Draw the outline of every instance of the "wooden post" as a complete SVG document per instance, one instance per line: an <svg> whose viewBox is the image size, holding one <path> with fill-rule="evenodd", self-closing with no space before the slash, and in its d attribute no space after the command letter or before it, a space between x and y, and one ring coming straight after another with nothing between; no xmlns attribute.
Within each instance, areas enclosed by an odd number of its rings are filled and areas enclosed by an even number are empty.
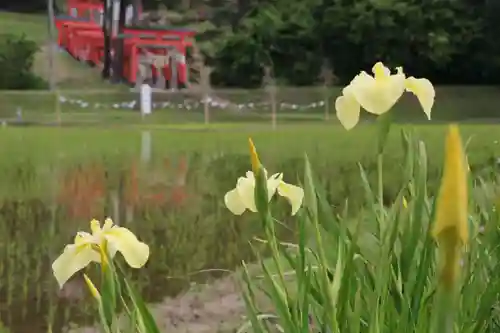
<svg viewBox="0 0 500 333"><path fill-rule="evenodd" d="M58 126L60 126L62 122L61 111L60 93L59 90L55 90L54 93L55 103L56 121Z"/></svg>
<svg viewBox="0 0 500 333"><path fill-rule="evenodd" d="M174 54L174 55L170 57L170 66L171 74L170 81L170 85L169 85L171 90L176 91L178 90L178 80L179 80L177 56L176 50L175 49Z"/></svg>
<svg viewBox="0 0 500 333"><path fill-rule="evenodd" d="M194 40L189 39L189 40L192 44L192 63L188 70L193 72L194 76L191 75L191 80L193 84L194 82L194 86L198 86L201 82L201 70L204 66L204 59L202 54L201 53Z"/></svg>
<svg viewBox="0 0 500 333"><path fill-rule="evenodd" d="M328 121L330 117L330 102L329 104L330 96L330 87L332 84L335 78L333 72L329 63L328 60L325 59L323 63L320 76L323 82L323 95L325 107L325 112L324 117L325 121Z"/></svg>
<svg viewBox="0 0 500 333"><path fill-rule="evenodd" d="M104 39L104 59L103 64L102 75L103 79L109 79L111 72L111 41L113 13L113 0L104 0L104 8L103 27L102 27Z"/></svg>
<svg viewBox="0 0 500 333"><path fill-rule="evenodd" d="M132 0L133 10L132 26L133 25L138 25L140 17L139 13L141 6L141 0Z"/></svg>
<svg viewBox="0 0 500 333"><path fill-rule="evenodd" d="M55 59L55 48L54 37L56 36L55 25L54 1L55 0L48 0L47 3L48 9L47 7L47 12L49 20L49 54L48 58L49 76L49 81L50 89L54 91L56 84Z"/></svg>
<svg viewBox="0 0 500 333"><path fill-rule="evenodd" d="M183 53L185 65L185 78L184 87L188 89L191 87L190 80L191 75L190 72L191 68L190 68L191 63L192 62L188 61L187 52L187 48L184 48L184 53Z"/></svg>
<svg viewBox="0 0 500 333"><path fill-rule="evenodd" d="M204 121L205 125L209 125L210 121L210 120L209 97L211 88L210 79L211 72L212 70L211 68L207 66L203 66L201 69L200 77L202 93L203 94L204 106Z"/></svg>
<svg viewBox="0 0 500 333"><path fill-rule="evenodd" d="M119 225L121 221L120 218L120 193L119 189L111 191L110 195L112 210L112 217L111 217L114 223L114 224Z"/></svg>
<svg viewBox="0 0 500 333"><path fill-rule="evenodd" d="M277 126L277 114L276 95L276 87L274 84L270 86L270 98L272 117L272 126L273 130L276 130Z"/></svg>
<svg viewBox="0 0 500 333"><path fill-rule="evenodd" d="M195 81L199 87L200 94L203 101L204 113L204 122L207 126L210 122L210 105L209 98L211 90L211 85L210 78L212 70L211 68L205 65L205 61L203 55L193 40L192 49L193 47L193 60L192 67L187 69L193 71L198 74L196 78L192 78L194 83Z"/></svg>
<svg viewBox="0 0 500 333"><path fill-rule="evenodd" d="M116 82L122 82L124 75L124 64L123 66L124 58L124 38L120 38L115 41L114 47L115 51L114 58L112 59L113 65L113 80ZM119 10L119 14L117 30L118 35L122 34L125 26L127 5L128 5L128 1L124 0L120 0L118 10Z"/></svg>
<svg viewBox="0 0 500 333"><path fill-rule="evenodd" d="M272 68L267 65L264 69L264 80L265 88L269 95L269 99L271 107L271 115L272 127L274 131L277 127L277 106L276 99L277 89L275 81L272 74Z"/></svg>
<svg viewBox="0 0 500 333"><path fill-rule="evenodd" d="M155 83L156 88L164 90L166 87L166 78L165 78L163 70L168 63L168 56L166 55L155 55L153 58L153 66L155 67L157 75L157 80L156 85Z"/></svg>

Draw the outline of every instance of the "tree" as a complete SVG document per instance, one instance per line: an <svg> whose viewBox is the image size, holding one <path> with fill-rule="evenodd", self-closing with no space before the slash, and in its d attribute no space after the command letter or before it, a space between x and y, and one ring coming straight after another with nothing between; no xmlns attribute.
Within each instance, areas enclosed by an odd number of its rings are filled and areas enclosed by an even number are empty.
<svg viewBox="0 0 500 333"><path fill-rule="evenodd" d="M216 66L213 75L215 84L257 86L262 64L273 66L277 80L287 84L303 85L315 83L325 57L335 68L340 83L345 83L361 70L370 71L373 64L381 60L392 68L402 66L415 76L425 76L437 83L475 84L500 83L500 46L497 42L500 31L500 22L495 15L500 9L500 0L439 0L427 1L415 0L393 1L357 0L299 0L295 1L276 0L271 1L260 1L246 12L235 15L242 18L229 33L215 43L217 48L212 60ZM241 5L247 4L246 0L242 0Z"/></svg>
<svg viewBox="0 0 500 333"><path fill-rule="evenodd" d="M124 38L120 38L115 41L114 47L115 51L113 62L113 80L116 82L120 82L123 78L124 44ZM122 34L125 25L126 13L127 6L129 5L129 1L125 0L120 0L119 10L118 31L118 35Z"/></svg>
<svg viewBox="0 0 500 333"><path fill-rule="evenodd" d="M103 26L104 44L104 57L102 75L103 79L109 79L111 71L111 40L113 13L112 0L104 0Z"/></svg>
<svg viewBox="0 0 500 333"><path fill-rule="evenodd" d="M316 26L314 15L316 4L314 0L304 0L300 2L289 2L281 0L274 3L265 3L253 8L241 21L234 33L226 37L222 44L218 53L215 57L216 71L214 75L214 81L231 85L237 82L241 85L250 86L256 86L260 84L261 72L262 65L268 65L273 67L277 80L290 84L310 84L317 79L323 60L320 37L314 33ZM231 70L227 69L228 64L231 64Z"/></svg>

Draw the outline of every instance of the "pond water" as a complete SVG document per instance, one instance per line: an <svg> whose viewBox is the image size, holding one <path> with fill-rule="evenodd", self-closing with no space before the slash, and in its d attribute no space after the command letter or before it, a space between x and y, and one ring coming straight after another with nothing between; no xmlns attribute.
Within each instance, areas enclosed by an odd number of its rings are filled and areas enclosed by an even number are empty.
<svg viewBox="0 0 500 333"><path fill-rule="evenodd" d="M86 325L94 322L92 304L80 274L70 280L63 290L59 290L51 269L52 262L73 239L77 231L89 230L89 221L94 218L102 220L109 216L118 224L129 228L151 247L149 263L141 270L129 270L130 276L148 303L186 291L192 283L205 282L221 276L224 270L234 270L244 260L252 260L254 256L248 242L261 234L261 226L255 213L235 217L224 207L223 196L249 168L249 158L246 149L247 134L242 132L239 140L222 132L202 135L198 133L181 137L176 133L154 137L156 142L176 148L169 151L159 144L151 151L152 138L137 131L105 130L94 132L86 130L37 131L31 130L3 131L5 144L0 147L0 323L15 333L61 332L68 324ZM279 134L281 142L263 135L260 153L269 171L284 173L285 181L294 183L304 175L303 151L307 150L316 175L333 209L342 214L346 208L351 214L359 214L366 194L359 175L358 159L362 163L368 179L374 184L376 180L376 163L373 154L349 155L342 154L341 147L352 152L358 151L342 141L337 141L338 149L332 149L328 140L319 140L311 136L298 136L293 132ZM401 180L401 156L395 149L386 160L387 171L384 178L386 200L389 205L395 200ZM287 226L279 236L283 239L293 238L293 219L289 218L289 205L278 199L273 205L273 215ZM243 150L229 149L233 141L242 142ZM429 168L429 179L437 179L437 168ZM266 148L265 142L276 143ZM320 149L320 142L329 143Z"/></svg>
<svg viewBox="0 0 500 333"><path fill-rule="evenodd" d="M3 191L0 195L0 311L2 324L14 332L46 332L49 328L58 333L69 323L86 324L93 322L91 303L81 275L76 276L60 291L51 272L51 263L72 240L77 230L88 230L90 218L102 220L109 215L117 223L134 231L140 239L150 245L151 257L146 267L137 271L130 270L131 276L148 302L154 302L186 290L194 282L203 282L223 275L221 270L234 269L243 259L252 260L252 253L248 241L261 230L254 216L232 217L221 202L225 191L229 190L248 162L237 156L205 156L198 154L161 157L153 161L143 152L142 157L127 156L118 162L101 159L92 159L60 165L34 165L26 162L9 165L1 177Z"/></svg>

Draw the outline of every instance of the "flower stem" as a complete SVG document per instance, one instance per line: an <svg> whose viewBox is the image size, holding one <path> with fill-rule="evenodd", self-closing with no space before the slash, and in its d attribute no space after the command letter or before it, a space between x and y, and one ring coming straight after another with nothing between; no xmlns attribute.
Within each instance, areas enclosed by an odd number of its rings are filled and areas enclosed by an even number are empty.
<svg viewBox="0 0 500 333"><path fill-rule="evenodd" d="M379 211L379 215L381 220L383 219L384 203L383 196L384 192L383 187L383 155L381 152L377 157L377 169L378 191Z"/></svg>
<svg viewBox="0 0 500 333"><path fill-rule="evenodd" d="M454 324L455 304L456 300L455 293L449 290L443 290L444 289L438 290L436 301L435 304L436 314L431 333L454 333Z"/></svg>
<svg viewBox="0 0 500 333"><path fill-rule="evenodd" d="M285 289L284 271L281 266L279 254L279 250L276 235L273 218L268 214L266 218L268 219L266 226L266 234L268 239L269 245L271 249L273 261L278 271L280 282Z"/></svg>

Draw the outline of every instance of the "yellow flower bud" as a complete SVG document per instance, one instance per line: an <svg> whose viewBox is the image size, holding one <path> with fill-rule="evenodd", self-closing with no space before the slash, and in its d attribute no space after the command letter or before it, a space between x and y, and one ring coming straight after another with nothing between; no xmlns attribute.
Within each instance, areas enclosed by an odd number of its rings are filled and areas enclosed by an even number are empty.
<svg viewBox="0 0 500 333"><path fill-rule="evenodd" d="M249 145L251 161L252 166L252 170L254 174L257 174L259 169L261 165L255 146L251 138L249 138Z"/></svg>
<svg viewBox="0 0 500 333"><path fill-rule="evenodd" d="M460 254L462 247L467 245L469 237L468 222L468 197L467 164L458 128L456 125L451 125L446 139L444 169L440 188L436 204L437 205L435 219L432 231L432 235L438 243L442 262L441 279L446 288L450 288L455 285L458 275L459 268Z"/></svg>
<svg viewBox="0 0 500 333"><path fill-rule="evenodd" d="M86 274L84 274L84 278L88 288L91 294L95 299L99 301L101 298L101 296L99 292L93 283L90 279Z"/></svg>
<svg viewBox="0 0 500 333"><path fill-rule="evenodd" d="M446 142L444 167L441 185L437 201L436 217L432 233L433 237L439 240L439 235L447 229L452 228L457 230L457 237L459 237L463 245L467 243L469 238L468 223L468 215L467 211L468 205L468 188L466 158L465 158L458 128L455 124L450 127Z"/></svg>

